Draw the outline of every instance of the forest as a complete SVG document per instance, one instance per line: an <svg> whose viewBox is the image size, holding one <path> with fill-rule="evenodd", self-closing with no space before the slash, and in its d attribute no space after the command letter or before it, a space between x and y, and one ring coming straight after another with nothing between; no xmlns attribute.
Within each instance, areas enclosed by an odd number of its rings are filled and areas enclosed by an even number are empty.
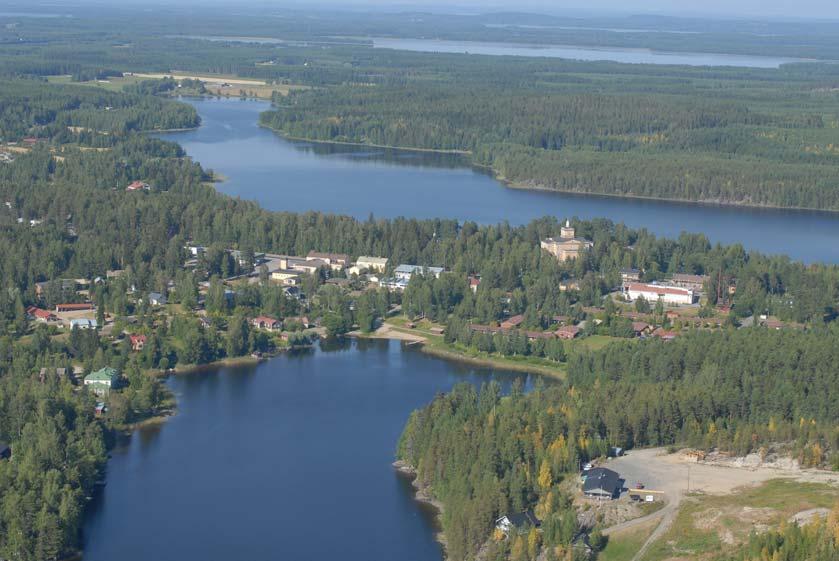
<svg viewBox="0 0 839 561"><path fill-rule="evenodd" d="M793 442L791 453L805 466L830 466L839 470L839 416L835 410L839 332L836 327L808 333L745 330L695 333L670 342L651 340L610 345L600 351L571 353L567 381L549 384L540 382L527 394L518 385L505 397L497 385L486 385L478 392L472 385L462 385L411 415L398 445L397 456L416 468L418 481L445 505L442 517L451 559L471 559L486 542L499 559L533 560L544 546L550 558L564 559L578 530L565 483L575 481L582 463L606 454L610 446L630 447L680 445L703 449L719 449L743 455L778 442ZM544 524L534 547L526 536L500 541L490 539L493 523L501 514L532 509Z"/></svg>
<svg viewBox="0 0 839 561"><path fill-rule="evenodd" d="M787 65L778 70L668 68L544 60L511 60L380 51L358 42L340 46L276 45L186 39L179 24L139 37L114 24L126 15L109 13L96 25L110 28L104 40L83 17L56 22L28 20L0 31L0 138L14 160L0 165L0 411L0 440L12 444L14 462L0 461L0 559L49 560L76 552L83 508L101 476L112 431L155 413L167 400L165 389L149 372L268 350L272 342L246 321L259 312L287 318L302 312L301 305L267 283L236 288L230 300L221 279L243 271L228 249L302 255L311 250L386 256L393 262L441 266L449 271L438 279L414 277L402 297L379 290L352 297L319 275L304 280L312 314L330 335L371 328L397 302L408 315L447 324L449 341L512 354L535 354L565 364L567 381L503 393L496 385L458 387L412 415L399 442L398 455L417 469L419 479L447 506L443 518L452 559L469 559L488 540L497 513L532 508L544 522L542 533L489 543L488 558L534 559L542 548L557 559L567 554L578 529L564 484L582 460L603 455L608 447L683 444L745 453L784 440L803 465L839 467L839 424L835 404L839 268L712 244L698 233L667 240L605 220L571 220L578 233L595 244L574 262L559 263L539 249L539 240L559 233L559 217L547 217L523 226L437 220L357 220L342 215L274 213L215 192L211 174L174 145L137 133L199 125L194 109L162 97L176 90L171 80L141 81L118 93L94 82L130 72L184 70L233 74L315 87L276 101L262 123L292 135L465 151L512 182L591 192L839 210L832 131L837 127L836 70L828 65ZM732 323L722 330L692 332L672 342L623 340L600 350L569 350L559 341L541 346L513 336L472 339L465 326L523 314L523 328L544 329L556 314L578 319L620 283L620 270L632 267L650 282L678 272L708 275L709 306L731 304ZM149 336L141 353L92 331L63 336L28 319L25 308L77 298L63 291L61 279L100 278L112 269L125 274L90 289L99 314L113 314L117 325ZM831 522L811 529L788 528L753 538L740 561L830 559L836 548ZM94 417L95 398L57 377L39 378L40 370L75 366L87 371L111 364L122 372L127 387L111 396L107 415ZM205 277L208 328L188 314L165 317L128 294L169 290L174 304L192 310ZM802 330L733 329L734 320L765 314L802 324ZM194 273L183 269L188 242L208 246ZM619 337L626 323L607 309L604 328ZM224 18L196 21L192 32L214 32ZM149 191L126 192L131 181L147 182ZM466 276L479 274L482 288L472 293ZM56 85L44 79L58 74L76 83ZM576 280L580 288L562 293L556 286ZM44 295L36 294L36 283L48 282Z"/></svg>
<svg viewBox="0 0 839 561"><path fill-rule="evenodd" d="M161 16L131 14L130 9L109 11L95 22L82 17L61 23L24 19L0 31L0 75L38 78L63 75L87 84L132 72L193 72L261 79L271 84L309 86L288 96L276 94L274 109L262 116L261 123L296 137L466 152L474 164L491 168L498 177L517 187L553 189L563 191L744 205L839 210L839 189L834 176L839 153L833 136L839 120L838 67L820 62L785 64L777 68L695 67L410 52L374 48L364 39L389 26L406 36L426 36L428 22L404 21L398 16L367 19L345 14L307 24L304 32L292 17L272 27L245 13L230 19L210 10L184 27ZM699 30L696 34L596 33L587 40L653 42L669 46L677 34L680 42L702 41L694 49L715 51L715 45L728 44L729 52L750 51L763 54L771 51L745 23L717 36L701 21L643 21L640 27L683 26ZM509 16L526 23L506 25L489 15L478 25L464 17L445 22L436 17L438 37L527 42L535 33L526 14ZM801 27L778 25L774 48L787 54L803 44ZM820 54L837 47L829 26L806 32ZM126 17L139 17L152 31L139 37L119 30ZM109 125L106 118L79 115L80 127ZM569 34L586 43L583 30L555 29L541 34ZM265 40L221 40L221 35L248 37L257 32ZM110 32L106 40L96 33L104 28ZM149 84L128 87L135 93Z"/></svg>

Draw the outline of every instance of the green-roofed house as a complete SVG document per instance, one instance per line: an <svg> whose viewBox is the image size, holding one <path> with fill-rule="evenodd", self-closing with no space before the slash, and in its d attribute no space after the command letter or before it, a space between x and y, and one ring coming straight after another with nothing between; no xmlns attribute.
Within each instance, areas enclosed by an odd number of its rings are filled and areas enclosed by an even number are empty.
<svg viewBox="0 0 839 561"><path fill-rule="evenodd" d="M84 385L89 386L96 395L107 395L112 387L116 384L119 376L118 371L111 367L105 367L97 371L91 373L84 378Z"/></svg>

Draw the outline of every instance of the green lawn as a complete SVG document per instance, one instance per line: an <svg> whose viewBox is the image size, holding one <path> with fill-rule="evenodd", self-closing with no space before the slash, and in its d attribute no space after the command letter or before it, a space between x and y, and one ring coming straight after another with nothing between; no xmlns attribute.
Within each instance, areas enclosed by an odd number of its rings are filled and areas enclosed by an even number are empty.
<svg viewBox="0 0 839 561"><path fill-rule="evenodd" d="M630 561L650 535L658 524L660 520L656 519L633 529L611 535L606 546L598 556L596 561Z"/></svg>

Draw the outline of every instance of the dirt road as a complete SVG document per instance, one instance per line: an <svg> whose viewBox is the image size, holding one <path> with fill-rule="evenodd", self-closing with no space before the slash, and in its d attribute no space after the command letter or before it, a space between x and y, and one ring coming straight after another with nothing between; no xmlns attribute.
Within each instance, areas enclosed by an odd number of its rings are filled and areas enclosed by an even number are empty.
<svg viewBox="0 0 839 561"><path fill-rule="evenodd" d="M667 454L663 448L631 451L622 457L610 460L605 466L619 473L625 481L625 487L634 488L640 481L648 489L662 492L666 502L664 508L650 515L629 521L606 529L605 534L617 532L638 526L656 518L660 518L659 524L634 557L632 561L639 561L653 543L665 533L675 519L682 499L689 492L700 491L709 494L722 494L730 492L739 487L756 485L772 479L787 478L810 482L837 483L836 474L814 470L793 470L763 467L742 468L691 462L680 454Z"/></svg>

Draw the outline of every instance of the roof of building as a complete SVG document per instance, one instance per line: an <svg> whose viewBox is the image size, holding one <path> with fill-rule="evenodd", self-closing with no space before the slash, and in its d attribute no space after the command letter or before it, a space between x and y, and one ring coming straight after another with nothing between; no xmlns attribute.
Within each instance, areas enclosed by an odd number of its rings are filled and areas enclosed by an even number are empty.
<svg viewBox="0 0 839 561"><path fill-rule="evenodd" d="M388 258L382 257L363 256L359 256L356 262L363 262L384 266L388 263Z"/></svg>
<svg viewBox="0 0 839 561"><path fill-rule="evenodd" d="M261 315L253 318L252 322L258 324L262 323L273 324L279 323L279 320L269 316Z"/></svg>
<svg viewBox="0 0 839 561"><path fill-rule="evenodd" d="M556 238L548 237L543 240L543 242L548 244L565 245L571 245L576 246L583 245L588 247L593 245L593 242L584 238L575 237L567 238Z"/></svg>
<svg viewBox="0 0 839 561"><path fill-rule="evenodd" d="M49 311L38 308L34 306L30 306L26 311L32 316L41 319L49 319L55 317L53 313Z"/></svg>
<svg viewBox="0 0 839 561"><path fill-rule="evenodd" d="M86 310L91 309L95 306L91 303L61 303L56 305L56 308L60 308L67 311L76 310Z"/></svg>
<svg viewBox="0 0 839 561"><path fill-rule="evenodd" d="M505 328L510 327L514 327L518 326L522 324L524 320L524 316L522 314L518 314L513 316L502 322L501 326Z"/></svg>
<svg viewBox="0 0 839 561"><path fill-rule="evenodd" d="M395 273L410 274L418 273L423 274L425 270L432 274L438 274L443 272L445 270L441 267L436 267L430 266L426 267L418 265L405 264L401 264L395 268Z"/></svg>
<svg viewBox="0 0 839 561"><path fill-rule="evenodd" d="M653 333L653 335L662 339L668 340L676 338L679 334L678 332L665 330L662 328L657 328Z"/></svg>
<svg viewBox="0 0 839 561"><path fill-rule="evenodd" d="M562 326L558 328L555 332L557 334L563 334L574 335L578 334L581 330L580 326L574 325L565 325L567 326Z"/></svg>
<svg viewBox="0 0 839 561"><path fill-rule="evenodd" d="M679 287L664 285L659 285L640 283L630 283L627 288L629 291L638 292L643 292L659 294L665 294L685 296L693 294L689 289Z"/></svg>
<svg viewBox="0 0 839 561"><path fill-rule="evenodd" d="M132 334L128 336L130 337L129 338L132 343L137 342L145 342L147 339L146 335L142 334Z"/></svg>
<svg viewBox="0 0 839 561"><path fill-rule="evenodd" d="M599 491L614 496L621 489L621 480L618 473L606 468L595 468L588 471L583 487L583 493L589 493Z"/></svg>
<svg viewBox="0 0 839 561"><path fill-rule="evenodd" d="M633 331L638 332L644 331L650 327L650 324L647 323L642 321L633 321L632 323L632 327Z"/></svg>
<svg viewBox="0 0 839 561"><path fill-rule="evenodd" d="M310 251L307 255L307 260L317 259L333 261L341 261L345 262L345 263L349 261L349 256L345 254Z"/></svg>
<svg viewBox="0 0 839 561"><path fill-rule="evenodd" d="M529 510L524 512L507 514L502 518L506 517L511 524L517 528L528 526L538 527L541 523L532 511Z"/></svg>
<svg viewBox="0 0 839 561"><path fill-rule="evenodd" d="M85 377L85 381L89 381L98 382L98 381L105 382L105 381L110 382L118 376L118 371L111 367L105 367L101 369L96 371L89 374Z"/></svg>
<svg viewBox="0 0 839 561"><path fill-rule="evenodd" d="M70 320L71 327L78 326L86 326L94 328L98 326L98 323L96 319L84 318L76 318Z"/></svg>

